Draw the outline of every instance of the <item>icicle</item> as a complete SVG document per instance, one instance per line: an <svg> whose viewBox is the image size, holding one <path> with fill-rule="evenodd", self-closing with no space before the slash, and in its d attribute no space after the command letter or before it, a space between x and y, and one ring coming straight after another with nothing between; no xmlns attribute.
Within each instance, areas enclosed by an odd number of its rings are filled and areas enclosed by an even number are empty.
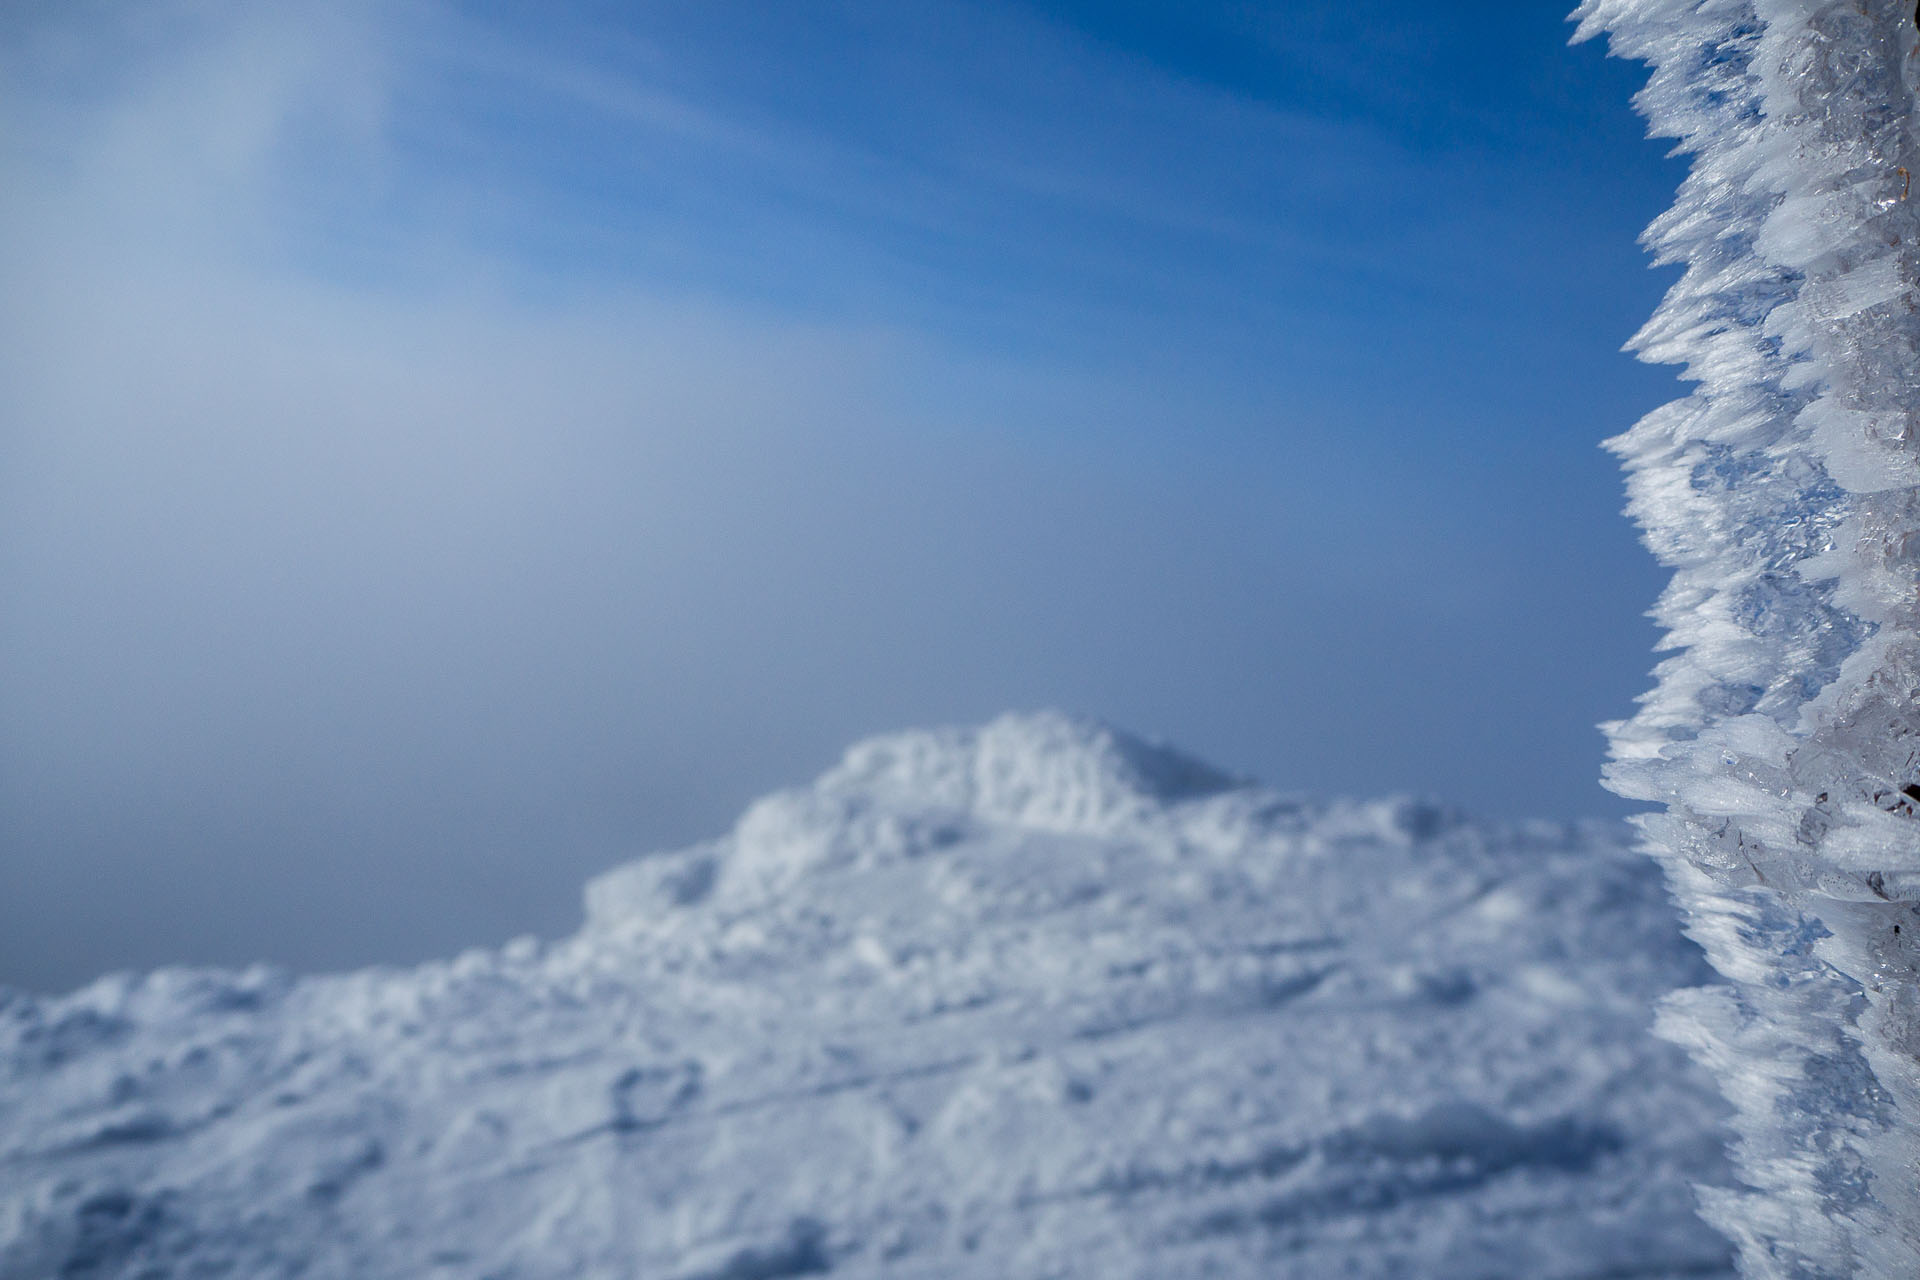
<svg viewBox="0 0 1920 1280"><path fill-rule="evenodd" d="M1736 1111L1736 1162L1749 1189L1712 1195L1704 1211L1737 1242L1748 1277L1920 1277L1920 707L1920 315L1916 314L1920 210L1915 110L1920 71L1914 0L1586 0L1577 39L1608 31L1614 53L1649 61L1653 75L1636 102L1657 135L1676 137L1694 165L1672 209L1646 232L1653 253L1686 271L1632 345L1645 359L1682 364L1697 388L1610 443L1629 468L1630 511L1675 577L1656 608L1672 650L1634 718L1611 725L1610 787L1667 807L1642 827L1726 986L1686 992L1668 1003L1661 1028L1716 1070Z"/></svg>

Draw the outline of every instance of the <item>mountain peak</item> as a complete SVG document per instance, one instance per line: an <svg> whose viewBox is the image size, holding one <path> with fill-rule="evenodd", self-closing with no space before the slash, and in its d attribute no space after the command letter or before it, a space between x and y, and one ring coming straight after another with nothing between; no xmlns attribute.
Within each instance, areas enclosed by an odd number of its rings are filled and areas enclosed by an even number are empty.
<svg viewBox="0 0 1920 1280"><path fill-rule="evenodd" d="M1139 818L1145 811L1234 789L1248 783L1170 747L1139 738L1099 721L1051 710L1003 715L982 727L911 731L872 738L855 745L816 785L823 792L866 795L880 801L949 808L988 821L1055 831L1102 833Z"/></svg>

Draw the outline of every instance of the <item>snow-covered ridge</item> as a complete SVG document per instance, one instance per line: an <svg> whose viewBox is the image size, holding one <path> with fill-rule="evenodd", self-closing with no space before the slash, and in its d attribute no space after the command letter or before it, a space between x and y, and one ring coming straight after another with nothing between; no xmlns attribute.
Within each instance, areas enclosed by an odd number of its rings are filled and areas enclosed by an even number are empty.
<svg viewBox="0 0 1920 1280"><path fill-rule="evenodd" d="M1651 81L1636 101L1657 134L1674 137L1695 160L1673 208L1646 232L1655 257L1686 270L1633 345L1646 359L1682 364L1696 389L1611 442L1629 467L1630 510L1674 576L1656 611L1671 650L1637 716L1611 728L1614 789L1667 808L1644 824L1705 949L1733 984L1672 1002L1663 1025L1720 1074L1737 1111L1739 1171L1752 1190L1711 1197L1711 1217L1740 1242L1749 1276L1920 1276L1920 643L1920 311L1915 304L1920 268L1920 134L1916 122L1920 37L1911 0L1586 0L1579 35L1610 32L1613 51L1652 63Z"/></svg>
<svg viewBox="0 0 1920 1280"><path fill-rule="evenodd" d="M1726 1245L1694 1217L1689 1183L1722 1176L1709 1089L1677 1051L1645 1034L1655 998L1704 976L1646 865L1606 826L1484 824L1407 800L1314 803L1273 793L1103 726L1043 714L865 742L813 785L770 796L713 843L641 859L594 882L583 931L549 946L529 940L436 965L296 980L271 971L122 974L65 997L0 996L0 1276L599 1276L766 1280L786 1276L1644 1276L1725 1274Z"/></svg>
<svg viewBox="0 0 1920 1280"><path fill-rule="evenodd" d="M1159 838L1210 841L1241 839L1249 821L1278 822L1282 812L1304 828L1310 811L1320 837L1400 840L1435 834L1460 818L1446 809L1408 798L1310 805L1299 798L1280 798L1162 744L1148 742L1101 723L1051 712L1002 716L984 726L911 731L863 740L812 785L777 792L751 805L726 839L675 856L643 860L598 878L586 888L588 923L601 929L648 923L662 910L716 894L735 905L780 892L802 875L830 868L872 868L994 829L1098 838L1151 830Z"/></svg>
<svg viewBox="0 0 1920 1280"><path fill-rule="evenodd" d="M840 766L819 780L819 790L864 792L969 811L984 819L1057 830L1101 833L1132 822L1156 805L1210 795L1233 788L1237 780L1168 747L1147 743L1117 730L1054 713L1003 717L981 728L915 732L873 739L851 748Z"/></svg>

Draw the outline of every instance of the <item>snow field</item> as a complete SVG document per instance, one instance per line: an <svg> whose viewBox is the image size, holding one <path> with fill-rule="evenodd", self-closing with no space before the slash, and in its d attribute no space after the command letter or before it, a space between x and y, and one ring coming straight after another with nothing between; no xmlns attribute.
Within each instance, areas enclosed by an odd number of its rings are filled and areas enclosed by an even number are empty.
<svg viewBox="0 0 1920 1280"><path fill-rule="evenodd" d="M0 1276L645 1276L757 1280L788 1276L1245 1276L1572 1277L1726 1275L1727 1245L1697 1218L1690 1183L1724 1176L1711 1087L1647 1028L1658 995L1706 976L1698 951L1680 937L1653 868L1602 826L1490 826L1407 800L1317 804L1276 794L1101 727L1047 714L865 742L817 783L762 800L717 842L633 862L590 885L582 932L552 945L526 940L436 965L296 980L265 970L116 976L57 1000L10 994L0 1008Z"/></svg>

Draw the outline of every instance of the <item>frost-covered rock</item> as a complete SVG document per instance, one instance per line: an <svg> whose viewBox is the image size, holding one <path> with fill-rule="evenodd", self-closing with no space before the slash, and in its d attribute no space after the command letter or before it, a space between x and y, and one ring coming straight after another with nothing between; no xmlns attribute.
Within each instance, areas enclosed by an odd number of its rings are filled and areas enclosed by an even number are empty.
<svg viewBox="0 0 1920 1280"><path fill-rule="evenodd" d="M1740 1242L1749 1276L1920 1276L1920 623L1920 324L1915 289L1920 223L1915 107L1920 68L1912 0L1586 0L1580 35L1611 31L1614 51L1651 62L1652 79L1637 101L1658 134L1675 137L1695 161L1674 207L1647 232L1655 256L1686 271L1634 344L1646 359L1683 364L1698 388L1612 442L1630 467L1630 509L1675 575L1657 610L1672 650L1638 716L1612 727L1614 789L1667 807L1644 828L1668 864L1694 936L1733 985L1674 1000L1663 1025L1718 1071L1737 1110L1739 1170L1752 1190L1713 1196L1710 1216Z"/></svg>
<svg viewBox="0 0 1920 1280"><path fill-rule="evenodd" d="M1689 1183L1723 1177L1712 1085L1645 1028L1660 993L1704 979L1700 953L1680 936L1654 870L1606 826L1488 826L1412 800L1316 804L1276 794L1105 728L1054 715L865 742L815 784L763 800L719 841L637 861L594 882L583 931L551 946L525 941L426 967L294 980L273 972L172 971L106 979L61 999L8 994L0 1004L0 1276L7 1277L787 1277L1566 1277L1727 1275L1727 1244L1696 1218Z"/></svg>

